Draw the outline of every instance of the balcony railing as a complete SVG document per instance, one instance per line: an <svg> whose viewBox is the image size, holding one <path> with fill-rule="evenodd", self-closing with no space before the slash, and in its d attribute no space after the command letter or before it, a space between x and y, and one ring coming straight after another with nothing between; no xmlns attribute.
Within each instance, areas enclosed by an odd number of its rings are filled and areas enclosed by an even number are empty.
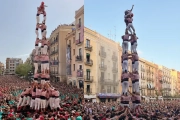
<svg viewBox="0 0 180 120"><path fill-rule="evenodd" d="M106 52L104 51L100 51L100 56L104 58L106 58Z"/></svg>
<svg viewBox="0 0 180 120"><path fill-rule="evenodd" d="M102 64L100 64L99 67L100 69L105 71L107 68L107 66Z"/></svg>
<svg viewBox="0 0 180 120"><path fill-rule="evenodd" d="M89 89L86 88L85 90L85 94L92 94L92 89L91 88Z"/></svg>
<svg viewBox="0 0 180 120"><path fill-rule="evenodd" d="M112 72L117 73L118 72L118 68L113 67L112 70Z"/></svg>
<svg viewBox="0 0 180 120"><path fill-rule="evenodd" d="M51 71L50 74L58 74L58 72L56 71Z"/></svg>
<svg viewBox="0 0 180 120"><path fill-rule="evenodd" d="M87 82L93 82L93 76L86 76L88 75L84 76L84 81Z"/></svg>
<svg viewBox="0 0 180 120"><path fill-rule="evenodd" d="M82 43L79 38L77 41L76 39L76 45L81 45Z"/></svg>
<svg viewBox="0 0 180 120"><path fill-rule="evenodd" d="M82 61L82 56L80 55L78 56L76 56L76 61Z"/></svg>
<svg viewBox="0 0 180 120"><path fill-rule="evenodd" d="M92 66L93 64L93 60L87 60L86 58L85 65Z"/></svg>
<svg viewBox="0 0 180 120"><path fill-rule="evenodd" d="M148 90L154 90L156 88L154 87L147 87Z"/></svg>
<svg viewBox="0 0 180 120"><path fill-rule="evenodd" d="M77 70L77 77L83 77L83 70L81 69L82 70Z"/></svg>
<svg viewBox="0 0 180 120"><path fill-rule="evenodd" d="M55 61L50 62L50 65L55 66L53 65L58 65L59 63L59 62L55 60Z"/></svg>
<svg viewBox="0 0 180 120"><path fill-rule="evenodd" d="M118 59L119 58L115 55L113 55L112 58L113 61L117 61Z"/></svg>
<svg viewBox="0 0 180 120"><path fill-rule="evenodd" d="M100 80L99 80L102 85L119 85L119 81L108 79L104 79L104 77L100 77Z"/></svg>
<svg viewBox="0 0 180 120"><path fill-rule="evenodd" d="M79 23L75 26L78 28L81 28L81 23Z"/></svg>
<svg viewBox="0 0 180 120"><path fill-rule="evenodd" d="M86 45L85 48L85 50L92 51L92 46L90 45Z"/></svg>

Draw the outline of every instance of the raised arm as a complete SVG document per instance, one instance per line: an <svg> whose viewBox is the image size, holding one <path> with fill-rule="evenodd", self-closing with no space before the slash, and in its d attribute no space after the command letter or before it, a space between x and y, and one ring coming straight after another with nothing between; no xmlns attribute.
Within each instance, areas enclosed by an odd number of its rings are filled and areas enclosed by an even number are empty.
<svg viewBox="0 0 180 120"><path fill-rule="evenodd" d="M132 7L130 11L132 11L134 6L133 4Z"/></svg>

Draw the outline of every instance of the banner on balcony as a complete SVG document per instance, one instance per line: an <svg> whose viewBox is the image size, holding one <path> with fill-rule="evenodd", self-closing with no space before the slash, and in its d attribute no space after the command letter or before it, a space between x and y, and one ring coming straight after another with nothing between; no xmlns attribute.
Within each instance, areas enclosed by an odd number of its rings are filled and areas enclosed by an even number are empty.
<svg viewBox="0 0 180 120"><path fill-rule="evenodd" d="M120 97L120 94L112 93L100 93L96 95L100 98L116 98Z"/></svg>
<svg viewBox="0 0 180 120"><path fill-rule="evenodd" d="M71 62L70 64L71 58L71 48L69 47L67 47L66 60L66 65L67 75L70 75L71 73Z"/></svg>

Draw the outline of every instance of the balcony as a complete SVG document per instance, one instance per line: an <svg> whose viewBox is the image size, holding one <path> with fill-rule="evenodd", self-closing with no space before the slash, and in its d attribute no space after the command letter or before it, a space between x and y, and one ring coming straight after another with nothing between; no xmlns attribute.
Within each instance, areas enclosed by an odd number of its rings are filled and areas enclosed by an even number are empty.
<svg viewBox="0 0 180 120"><path fill-rule="evenodd" d="M76 26L78 29L81 28L81 23L77 24Z"/></svg>
<svg viewBox="0 0 180 120"><path fill-rule="evenodd" d="M79 46L84 42L79 41L81 40L80 39L76 40L76 45L80 45Z"/></svg>
<svg viewBox="0 0 180 120"><path fill-rule="evenodd" d="M112 85L116 86L119 85L119 81L117 81L109 79L104 79L104 77L100 77L99 81L101 84L102 85Z"/></svg>
<svg viewBox="0 0 180 120"><path fill-rule="evenodd" d="M92 66L93 64L93 60L87 60L86 58L85 65Z"/></svg>
<svg viewBox="0 0 180 120"><path fill-rule="evenodd" d="M54 60L56 61L51 61L50 64L51 66L55 66L59 64L58 60Z"/></svg>
<svg viewBox="0 0 180 120"><path fill-rule="evenodd" d="M76 61L80 61L78 62L82 61L82 56L80 55L78 56L76 56Z"/></svg>
<svg viewBox="0 0 180 120"><path fill-rule="evenodd" d="M83 70L81 69L82 70L77 70L77 77L78 77L82 78L83 76Z"/></svg>
<svg viewBox="0 0 180 120"><path fill-rule="evenodd" d="M113 54L112 59L113 61L117 61L118 59L118 57L114 55Z"/></svg>
<svg viewBox="0 0 180 120"><path fill-rule="evenodd" d="M86 88L85 90L85 94L89 94L87 95L92 94L92 89L91 88L89 89Z"/></svg>
<svg viewBox="0 0 180 120"><path fill-rule="evenodd" d="M92 51L92 46L90 45L86 45L85 50L90 51Z"/></svg>
<svg viewBox="0 0 180 120"><path fill-rule="evenodd" d="M102 64L99 65L100 70L104 70L104 72L107 68L107 66Z"/></svg>
<svg viewBox="0 0 180 120"><path fill-rule="evenodd" d="M57 75L59 73L56 71L51 71L50 74L53 75Z"/></svg>
<svg viewBox="0 0 180 120"><path fill-rule="evenodd" d="M106 58L106 52L105 51L101 51L100 54L101 57Z"/></svg>
<svg viewBox="0 0 180 120"><path fill-rule="evenodd" d="M87 82L93 82L93 76L84 76L84 81Z"/></svg>
<svg viewBox="0 0 180 120"><path fill-rule="evenodd" d="M113 73L117 73L118 72L118 68L113 67L112 70Z"/></svg>
<svg viewBox="0 0 180 120"><path fill-rule="evenodd" d="M147 87L148 90L155 90L155 87Z"/></svg>
<svg viewBox="0 0 180 120"><path fill-rule="evenodd" d="M140 69L142 70L140 71L145 72L145 69L143 68Z"/></svg>
<svg viewBox="0 0 180 120"><path fill-rule="evenodd" d="M56 51L55 49L55 54L59 52L58 48Z"/></svg>
<svg viewBox="0 0 180 120"><path fill-rule="evenodd" d="M144 86L141 86L141 89L146 89L146 86L142 85Z"/></svg>

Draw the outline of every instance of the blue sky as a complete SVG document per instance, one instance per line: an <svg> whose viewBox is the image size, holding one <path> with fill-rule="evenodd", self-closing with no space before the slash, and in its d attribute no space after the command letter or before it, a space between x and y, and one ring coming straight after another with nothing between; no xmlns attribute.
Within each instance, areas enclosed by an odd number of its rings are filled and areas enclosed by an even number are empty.
<svg viewBox="0 0 180 120"><path fill-rule="evenodd" d="M34 44L36 37L35 31L36 21L36 16L37 8L43 0L1 0L0 3L0 16L1 14L0 21L0 45L1 43L0 52L0 61L4 63L5 63L5 59L8 57L16 57L21 58L25 60L34 48ZM75 14L75 10L78 10L83 4L84 6L84 0L44 0L45 4L49 7L46 8L47 16L47 23L46 21L47 29L47 37L49 36L52 31L53 30L60 24L68 24L72 23L75 19L74 18ZM42 16L41 19L42 21Z"/></svg>
<svg viewBox="0 0 180 120"><path fill-rule="evenodd" d="M134 15L134 19L133 23L136 30L136 33L139 38L138 43L138 50L141 57L150 61L158 64L163 65L169 68L173 68L180 71L180 39L179 34L180 36L180 29L179 31L180 25L179 21L180 19L180 14L177 12L180 11L180 1L178 0L169 1L167 0L164 1L160 0L85 0L85 26L86 26L94 30L107 37L111 30L111 38L118 42L122 43L121 37L124 33L125 29L124 16L124 11L131 8L134 3L134 9L133 11ZM115 32L116 34L116 40L115 37Z"/></svg>

